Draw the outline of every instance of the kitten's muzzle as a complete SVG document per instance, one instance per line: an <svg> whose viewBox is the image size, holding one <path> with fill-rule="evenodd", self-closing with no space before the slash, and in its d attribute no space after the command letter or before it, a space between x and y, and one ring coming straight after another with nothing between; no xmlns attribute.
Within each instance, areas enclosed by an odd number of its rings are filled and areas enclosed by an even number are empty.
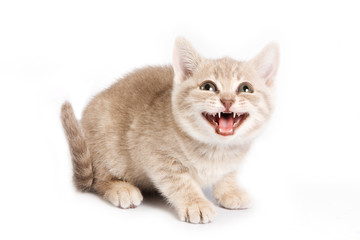
<svg viewBox="0 0 360 240"><path fill-rule="evenodd" d="M248 118L249 114L247 113L240 113L230 112L226 111L226 112L211 113L203 112L202 114L205 119L213 126L217 134L225 136L232 135L233 135L236 129Z"/></svg>

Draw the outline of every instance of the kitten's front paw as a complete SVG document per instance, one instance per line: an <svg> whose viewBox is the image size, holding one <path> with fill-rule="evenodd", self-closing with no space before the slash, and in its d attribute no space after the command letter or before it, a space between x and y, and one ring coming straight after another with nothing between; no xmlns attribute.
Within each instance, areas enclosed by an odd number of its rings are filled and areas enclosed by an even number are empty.
<svg viewBox="0 0 360 240"><path fill-rule="evenodd" d="M106 199L114 205L118 207L126 209L131 208L135 208L139 205L140 205L143 199L143 197L140 191L137 187L125 182L120 182L105 192L104 197Z"/></svg>
<svg viewBox="0 0 360 240"><path fill-rule="evenodd" d="M229 192L217 193L214 194L214 196L219 205L227 209L246 209L250 207L252 202L250 197L247 192L243 190L237 189L237 190Z"/></svg>
<svg viewBox="0 0 360 240"><path fill-rule="evenodd" d="M208 223L213 221L216 214L215 208L213 204L207 200L199 199L178 209L178 213L181 221L183 221L193 223Z"/></svg>

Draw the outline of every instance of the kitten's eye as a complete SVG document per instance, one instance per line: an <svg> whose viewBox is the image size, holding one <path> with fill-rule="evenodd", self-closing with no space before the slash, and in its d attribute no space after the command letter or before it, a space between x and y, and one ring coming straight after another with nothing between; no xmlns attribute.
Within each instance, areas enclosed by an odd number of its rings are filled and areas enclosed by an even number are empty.
<svg viewBox="0 0 360 240"><path fill-rule="evenodd" d="M209 91L217 91L217 89L215 83L213 83L209 81L205 82L200 86L201 91L202 90Z"/></svg>
<svg viewBox="0 0 360 240"><path fill-rule="evenodd" d="M253 93L254 91L252 85L249 83L244 82L246 83L241 83L239 87L238 88L238 92L240 93L244 92L245 93Z"/></svg>

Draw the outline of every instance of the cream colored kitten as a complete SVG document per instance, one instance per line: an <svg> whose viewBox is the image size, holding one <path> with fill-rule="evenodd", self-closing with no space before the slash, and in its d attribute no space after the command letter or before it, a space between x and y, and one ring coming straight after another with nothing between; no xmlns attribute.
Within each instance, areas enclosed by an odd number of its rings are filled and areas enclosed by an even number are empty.
<svg viewBox="0 0 360 240"><path fill-rule="evenodd" d="M238 187L236 176L238 166L248 151L252 142L269 118L273 110L272 87L279 63L279 52L276 44L268 44L257 57L250 61L241 62L228 58L212 60L201 57L186 39L178 38L175 44L173 56L173 66L157 67L149 67L134 71L95 97L84 111L81 124L76 120L70 103L65 103L62 107L62 122L69 142L74 172L74 182L79 190L96 192L114 205L123 208L134 208L142 202L143 198L140 190L158 190L175 208L181 220L193 223L207 223L213 221L215 214L215 207L203 194L202 187L212 186L214 197L220 206L230 209L240 209L249 207L250 201L246 192Z"/></svg>

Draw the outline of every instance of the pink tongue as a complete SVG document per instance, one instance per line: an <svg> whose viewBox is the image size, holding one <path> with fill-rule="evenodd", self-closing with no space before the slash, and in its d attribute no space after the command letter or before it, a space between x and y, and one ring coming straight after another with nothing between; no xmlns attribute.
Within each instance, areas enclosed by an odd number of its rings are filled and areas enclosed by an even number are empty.
<svg viewBox="0 0 360 240"><path fill-rule="evenodd" d="M219 128L220 132L225 133L231 133L233 130L233 118L231 117L227 118L221 117L219 120Z"/></svg>

